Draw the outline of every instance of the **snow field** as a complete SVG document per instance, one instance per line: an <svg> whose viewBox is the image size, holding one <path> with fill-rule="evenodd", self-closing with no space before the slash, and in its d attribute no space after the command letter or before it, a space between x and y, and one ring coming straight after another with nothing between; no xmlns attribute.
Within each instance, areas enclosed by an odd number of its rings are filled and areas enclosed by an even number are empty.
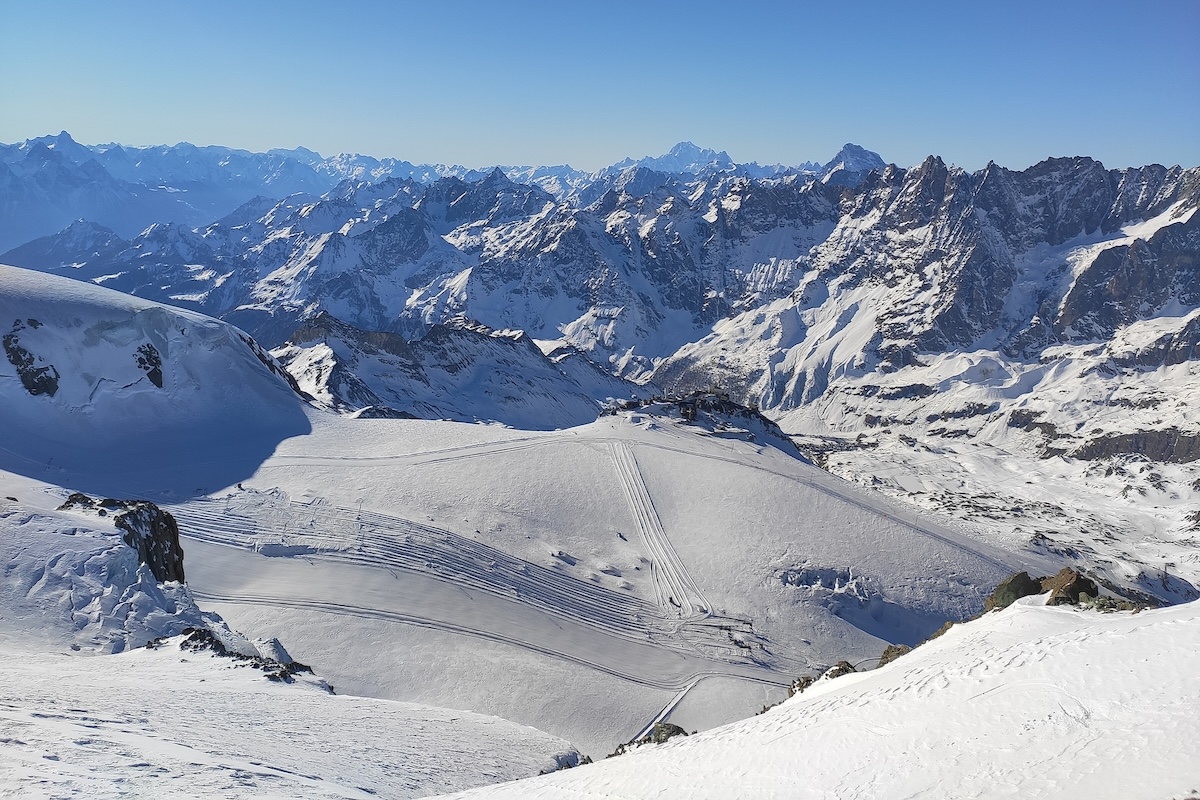
<svg viewBox="0 0 1200 800"><path fill-rule="evenodd" d="M140 649L114 656L86 657L0 648L0 797L20 798L237 797L276 798L324 798L418 797L537 774L577 755L565 741L494 717L367 698L331 695L313 685L272 683L260 671L202 652L181 651L173 638L152 650Z"/></svg>
<svg viewBox="0 0 1200 800"><path fill-rule="evenodd" d="M461 793L455 798L639 798L664 797L785 799L839 797L907 798L1049 796L1066 786L1083 795L1134 800L1188 796L1200 782L1200 757L1193 746L1200 729L1194 698L1200 696L1200 608L1194 603L1152 611L1104 615L1063 607L1044 607L1037 596L959 627L879 670L819 683L764 715L554 775Z"/></svg>
<svg viewBox="0 0 1200 800"><path fill-rule="evenodd" d="M323 676L353 691L500 714L564 737L596 756L633 737L678 697L667 717L690 729L743 717L778 699L792 678L843 658L876 658L888 641L912 639L981 608L983 596L1013 565L974 542L928 528L780 451L642 413L603 418L592 425L542 435L497 437L493 429L458 424L314 417L312 436L288 440L240 489L171 506L185 531L190 583L200 600L254 636L282 638L297 659L320 666ZM864 558L871 591L856 595L835 584L786 585L780 573L795 567L855 570ZM687 697L712 679L737 688L704 705ZM565 671L553 685L517 681L514 675L544 674ZM612 687L614 700L589 705L597 680ZM437 671L427 669L431 649L440 649ZM476 445L462 439L463 430L484 434ZM479 683L506 687L501 692L479 692ZM492 660L481 677L481 651ZM868 552L884 542L875 562Z"/></svg>

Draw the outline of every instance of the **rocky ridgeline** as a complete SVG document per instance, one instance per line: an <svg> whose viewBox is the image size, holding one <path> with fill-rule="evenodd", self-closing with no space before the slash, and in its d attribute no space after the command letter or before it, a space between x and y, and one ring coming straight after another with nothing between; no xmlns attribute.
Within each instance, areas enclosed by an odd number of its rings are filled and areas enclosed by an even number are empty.
<svg viewBox="0 0 1200 800"><path fill-rule="evenodd" d="M260 645L258 655L249 655L230 648L210 628L187 628L182 631L183 638L179 643L179 649L192 652L209 652L218 657L230 659L238 666L245 666L261 671L271 682L294 683L298 674L306 673L312 677L313 671L308 665L293 660L280 643L273 639ZM333 695L333 687L313 676L318 685ZM162 638L146 643L146 648L156 648L163 643ZM268 650L270 654L264 654L262 650Z"/></svg>
<svg viewBox="0 0 1200 800"><path fill-rule="evenodd" d="M91 512L103 517L113 514L113 524L123 532L123 541L138 552L139 560L149 567L156 580L163 582L185 582L183 565L184 553L179 541L179 529L173 516L149 501L105 499L97 500L77 491L68 497L58 510L79 510Z"/></svg>
<svg viewBox="0 0 1200 800"><path fill-rule="evenodd" d="M637 411L675 416L685 423L697 425L717 433L735 434L742 433L747 440L765 439L786 452L801 457L800 452L790 438L776 423L765 416L756 407L743 405L732 399L729 394L716 389L708 389L674 395L633 398L617 402L605 411L605 415Z"/></svg>

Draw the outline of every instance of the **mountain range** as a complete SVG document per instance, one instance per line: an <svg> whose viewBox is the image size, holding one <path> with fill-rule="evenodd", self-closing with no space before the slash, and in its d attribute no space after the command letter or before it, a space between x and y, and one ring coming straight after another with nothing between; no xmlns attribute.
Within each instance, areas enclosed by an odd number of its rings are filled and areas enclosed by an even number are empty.
<svg viewBox="0 0 1200 800"><path fill-rule="evenodd" d="M649 393L715 388L774 417L832 472L1033 548L1075 553L1114 582L1159 597L1194 597L1200 574L1183 554L1198 527L1200 428L1185 400L1197 387L1200 169L1157 166L1111 169L1087 157L1052 158L1019 172L993 164L971 174L932 156L915 167L900 168L853 144L825 163L779 169L735 164L726 154L683 143L661 157L627 160L588 176L562 167L472 170L292 151L250 154L216 148L85 148L62 134L7 147L2 160L71 215L86 215L95 193L83 178L47 183L50 172L103 175L137 189L130 197L170 198L146 228L108 227L99 213L7 251L1 261L82 279L233 322L290 364L311 394L345 413L406 414L556 427L577 422L613 398ZM429 371L440 357L501 373L535 386L556 375L540 401L495 387L504 400L475 407ZM205 224L170 219L189 179L197 196L242 187L242 205ZM572 353L597 365L565 378L550 353ZM403 357L361 343L390 335L406 347ZM0 228L10 242L30 232L8 216ZM129 162L118 179L102 164ZM1121 544L1132 529L1142 541L1136 549Z"/></svg>
<svg viewBox="0 0 1200 800"><path fill-rule="evenodd" d="M0 660L9 679L0 696L0 784L20 791L118 796L133 778L203 796L416 797L483 786L467 796L793 796L798 785L820 794L988 794L998 782L1037 794L1063 784L1139 796L1185 796L1199 764L1190 751L1200 570L1200 422L1190 402L1200 388L1200 167L1109 168L1083 156L967 172L934 157L907 169L851 144L826 163L763 167L689 144L589 174L563 167L449 167L291 149L255 154L225 148L82 146L64 134L0 148L1 260L0 357ZM497 788L487 784L571 767L571 771ZM622 757L582 766L615 747Z"/></svg>

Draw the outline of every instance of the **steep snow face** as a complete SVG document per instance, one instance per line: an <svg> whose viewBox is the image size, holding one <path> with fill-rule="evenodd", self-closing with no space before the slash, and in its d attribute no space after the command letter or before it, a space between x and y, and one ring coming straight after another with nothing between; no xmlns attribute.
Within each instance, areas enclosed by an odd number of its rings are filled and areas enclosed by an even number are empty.
<svg viewBox="0 0 1200 800"><path fill-rule="evenodd" d="M220 480L220 485L258 461L283 438L309 430L300 399L277 364L246 335L224 323L196 314L161 306L89 284L0 265L0 319L4 319L3 344L5 358L0 363L0 396L7 414L0 438L3 469L100 492L110 477L128 493L142 488L193 492L199 485L181 486L194 480ZM112 473L96 467L105 461L114 464ZM138 473L147 483L128 483Z"/></svg>
<svg viewBox="0 0 1200 800"><path fill-rule="evenodd" d="M1064 785L1087 795L1136 798L1185 797L1194 789L1200 768L1193 744L1200 731L1200 720L1188 698L1200 694L1200 608L1194 603L1163 610L1105 615L1037 604L1035 598L958 627L877 671L822 681L762 716L557 774L454 796L458 798L555 798L660 797L785 799L835 797L991 797L999 788L1023 796L1048 796Z"/></svg>
<svg viewBox="0 0 1200 800"><path fill-rule="evenodd" d="M271 352L321 407L357 415L412 417L500 423L529 430L564 428L592 422L603 408L623 399L649 396L651 389L622 380L600 370L576 352L561 350L550 359L527 337L518 332L496 332L477 325L437 326L410 343L394 333L361 331L323 313L299 328L287 345Z"/></svg>

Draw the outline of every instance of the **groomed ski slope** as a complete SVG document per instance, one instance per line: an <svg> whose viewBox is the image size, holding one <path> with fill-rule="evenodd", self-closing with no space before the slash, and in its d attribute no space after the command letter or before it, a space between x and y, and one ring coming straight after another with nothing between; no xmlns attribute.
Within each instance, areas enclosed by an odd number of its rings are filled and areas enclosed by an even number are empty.
<svg viewBox="0 0 1200 800"><path fill-rule="evenodd" d="M255 636L284 638L296 658L319 665L332 683L355 693L471 709L501 716L562 736L593 755L604 754L663 715L691 730L738 719L779 698L791 679L843 658L870 660L890 641L918 642L948 619L961 619L981 609L983 595L1018 562L981 544L933 527L771 447L662 416L628 412L569 430L540 434L450 423L401 420L349 420L313 413L311 435L287 440L240 486L168 507L182 524L190 585L199 602Z"/></svg>
<svg viewBox="0 0 1200 800"><path fill-rule="evenodd" d="M687 798L695 799L802 800L809 798L971 798L1072 796L1137 800L1193 797L1200 788L1200 707L1200 604L1195 602L1159 610L1105 615L1068 607L1045 607L1036 597L959 627L876 671L824 681L761 716L553 775L461 793L454 798L586 799Z"/></svg>

